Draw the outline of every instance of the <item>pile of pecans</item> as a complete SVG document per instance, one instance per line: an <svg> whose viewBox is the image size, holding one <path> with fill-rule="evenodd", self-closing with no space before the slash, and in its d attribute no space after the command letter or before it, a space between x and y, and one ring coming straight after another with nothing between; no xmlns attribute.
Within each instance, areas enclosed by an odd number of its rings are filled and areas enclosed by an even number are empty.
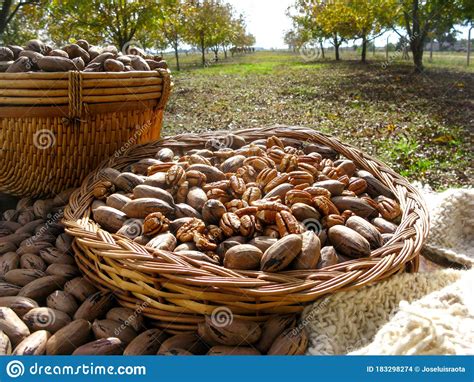
<svg viewBox="0 0 474 382"><path fill-rule="evenodd" d="M91 45L88 41L81 39L60 48L55 48L37 39L27 41L24 47L13 45L0 47L0 72L16 73L21 72L61 72L70 71L103 72L149 71L161 68L166 70L169 65L159 56L148 56L141 49L130 46L125 52L121 52L114 46L99 47Z"/></svg>
<svg viewBox="0 0 474 382"><path fill-rule="evenodd" d="M351 160L339 159L336 152L327 147L274 136L249 143L238 135L228 135L225 147L215 139L209 140L204 149L194 149L180 155L167 148L160 149L154 158L143 159L131 165L122 173L110 167L101 171L101 181L94 189L95 200L92 206L94 220L111 233L117 233L149 248L173 252L180 257L222 265L233 270L258 270L266 272L319 269L355 258L368 257L371 251L380 247L392 237L400 220L402 212L391 191L370 173L358 169Z"/></svg>
<svg viewBox="0 0 474 382"><path fill-rule="evenodd" d="M61 222L64 206L70 194L70 189L52 199L34 200L27 198L20 199L15 208L9 209L0 214L0 355L185 355L198 354L221 355L299 354L305 353L308 342L305 332L297 327L298 317L294 315L274 316L261 324L244 321L232 316L224 309L200 322L196 332L171 335L156 327L142 315L147 304L138 305L133 309L118 306L113 293L99 290L80 274L80 270L75 263L71 246L73 238L66 234Z"/></svg>

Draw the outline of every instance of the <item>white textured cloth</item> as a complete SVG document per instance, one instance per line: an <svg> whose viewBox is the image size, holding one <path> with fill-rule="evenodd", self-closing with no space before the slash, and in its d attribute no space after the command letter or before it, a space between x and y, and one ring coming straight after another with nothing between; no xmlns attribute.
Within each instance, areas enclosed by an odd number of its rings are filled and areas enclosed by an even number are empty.
<svg viewBox="0 0 474 382"><path fill-rule="evenodd" d="M336 293L325 298L306 308L301 323L306 329L310 337L308 355L329 354L474 354L474 298L473 294L474 270L462 271L448 269L430 273L400 274L380 283L353 291ZM427 252L469 268L474 264L473 245L473 223L474 191L470 189L456 189L437 194L425 187L423 191L428 205L431 211L431 226L430 237L425 248Z"/></svg>
<svg viewBox="0 0 474 382"><path fill-rule="evenodd" d="M474 271L463 272L462 277L456 282L439 291L430 294L410 304L406 301L400 301L399 309L391 320L379 330L372 342L363 348L353 352L350 354L414 355L412 354L435 355L461 355L474 354L474 304L473 285Z"/></svg>
<svg viewBox="0 0 474 382"><path fill-rule="evenodd" d="M431 222L430 227L430 235L423 249L424 253L438 257L442 257L447 260L471 268L474 264L474 189L450 189L442 193L438 194L431 191L425 187L423 191L426 202L430 209Z"/></svg>
<svg viewBox="0 0 474 382"><path fill-rule="evenodd" d="M309 354L346 354L368 345L377 333L379 329L390 321L402 301L411 302L421 298L435 291L439 290L456 281L461 277L462 271L448 270L431 273L400 274L380 283L353 291L336 293L308 307L303 314L302 322L310 336Z"/></svg>

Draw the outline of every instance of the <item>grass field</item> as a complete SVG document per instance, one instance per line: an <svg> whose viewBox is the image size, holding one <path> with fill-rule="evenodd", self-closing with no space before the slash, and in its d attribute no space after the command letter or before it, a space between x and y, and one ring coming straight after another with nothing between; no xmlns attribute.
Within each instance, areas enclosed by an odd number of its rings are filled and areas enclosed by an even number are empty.
<svg viewBox="0 0 474 382"><path fill-rule="evenodd" d="M164 125L164 135L194 131L232 129L280 124L308 126L336 136L382 159L411 180L421 180L440 190L448 186L469 184L472 176L470 130L474 117L474 73L459 64L459 57L440 54L439 60L426 61L428 70L422 75L414 76L410 62L391 61L387 67L382 65L385 56L373 58L370 52L368 65L344 57L357 52L343 52L343 61L337 62L330 60L307 62L300 55L287 52L258 52L211 64L204 68L199 68L199 58L195 55L183 56L184 71L174 73L175 87L167 109Z"/></svg>

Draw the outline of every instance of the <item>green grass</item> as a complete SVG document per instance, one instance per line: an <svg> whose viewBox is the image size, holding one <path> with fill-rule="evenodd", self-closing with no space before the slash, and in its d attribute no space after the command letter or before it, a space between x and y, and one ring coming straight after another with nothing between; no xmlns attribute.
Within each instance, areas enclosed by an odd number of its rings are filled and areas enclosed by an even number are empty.
<svg viewBox="0 0 474 382"><path fill-rule="evenodd" d="M200 68L197 55L187 57L183 64L185 70L173 73L175 85L164 120L164 134L169 135L187 131L224 130L280 124L308 126L336 136L381 159L411 180L422 180L437 188L471 183L472 171L470 164L472 160L469 127L474 119L474 75L444 54L444 63L429 64L425 73L415 76L409 62L392 62L384 69L379 61L370 61L366 65L347 59L337 62L328 59L314 62L306 62L300 55L287 52L258 52L232 58Z"/></svg>

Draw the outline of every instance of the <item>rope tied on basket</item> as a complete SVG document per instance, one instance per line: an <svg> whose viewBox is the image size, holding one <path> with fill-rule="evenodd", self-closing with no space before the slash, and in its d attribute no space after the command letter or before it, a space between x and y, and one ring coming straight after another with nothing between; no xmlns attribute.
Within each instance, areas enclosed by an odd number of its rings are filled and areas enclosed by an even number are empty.
<svg viewBox="0 0 474 382"><path fill-rule="evenodd" d="M69 106L68 117L63 119L63 123L66 125L71 125L75 126L80 124L81 120L83 104L82 99L82 76L80 72L76 71L69 71L69 85L68 90Z"/></svg>
<svg viewBox="0 0 474 382"><path fill-rule="evenodd" d="M168 70L164 69L158 69L157 71L159 72L161 76L163 81L162 84L162 94L158 103L156 106L156 110L159 110L164 108L168 100L173 84L171 80L170 72Z"/></svg>

